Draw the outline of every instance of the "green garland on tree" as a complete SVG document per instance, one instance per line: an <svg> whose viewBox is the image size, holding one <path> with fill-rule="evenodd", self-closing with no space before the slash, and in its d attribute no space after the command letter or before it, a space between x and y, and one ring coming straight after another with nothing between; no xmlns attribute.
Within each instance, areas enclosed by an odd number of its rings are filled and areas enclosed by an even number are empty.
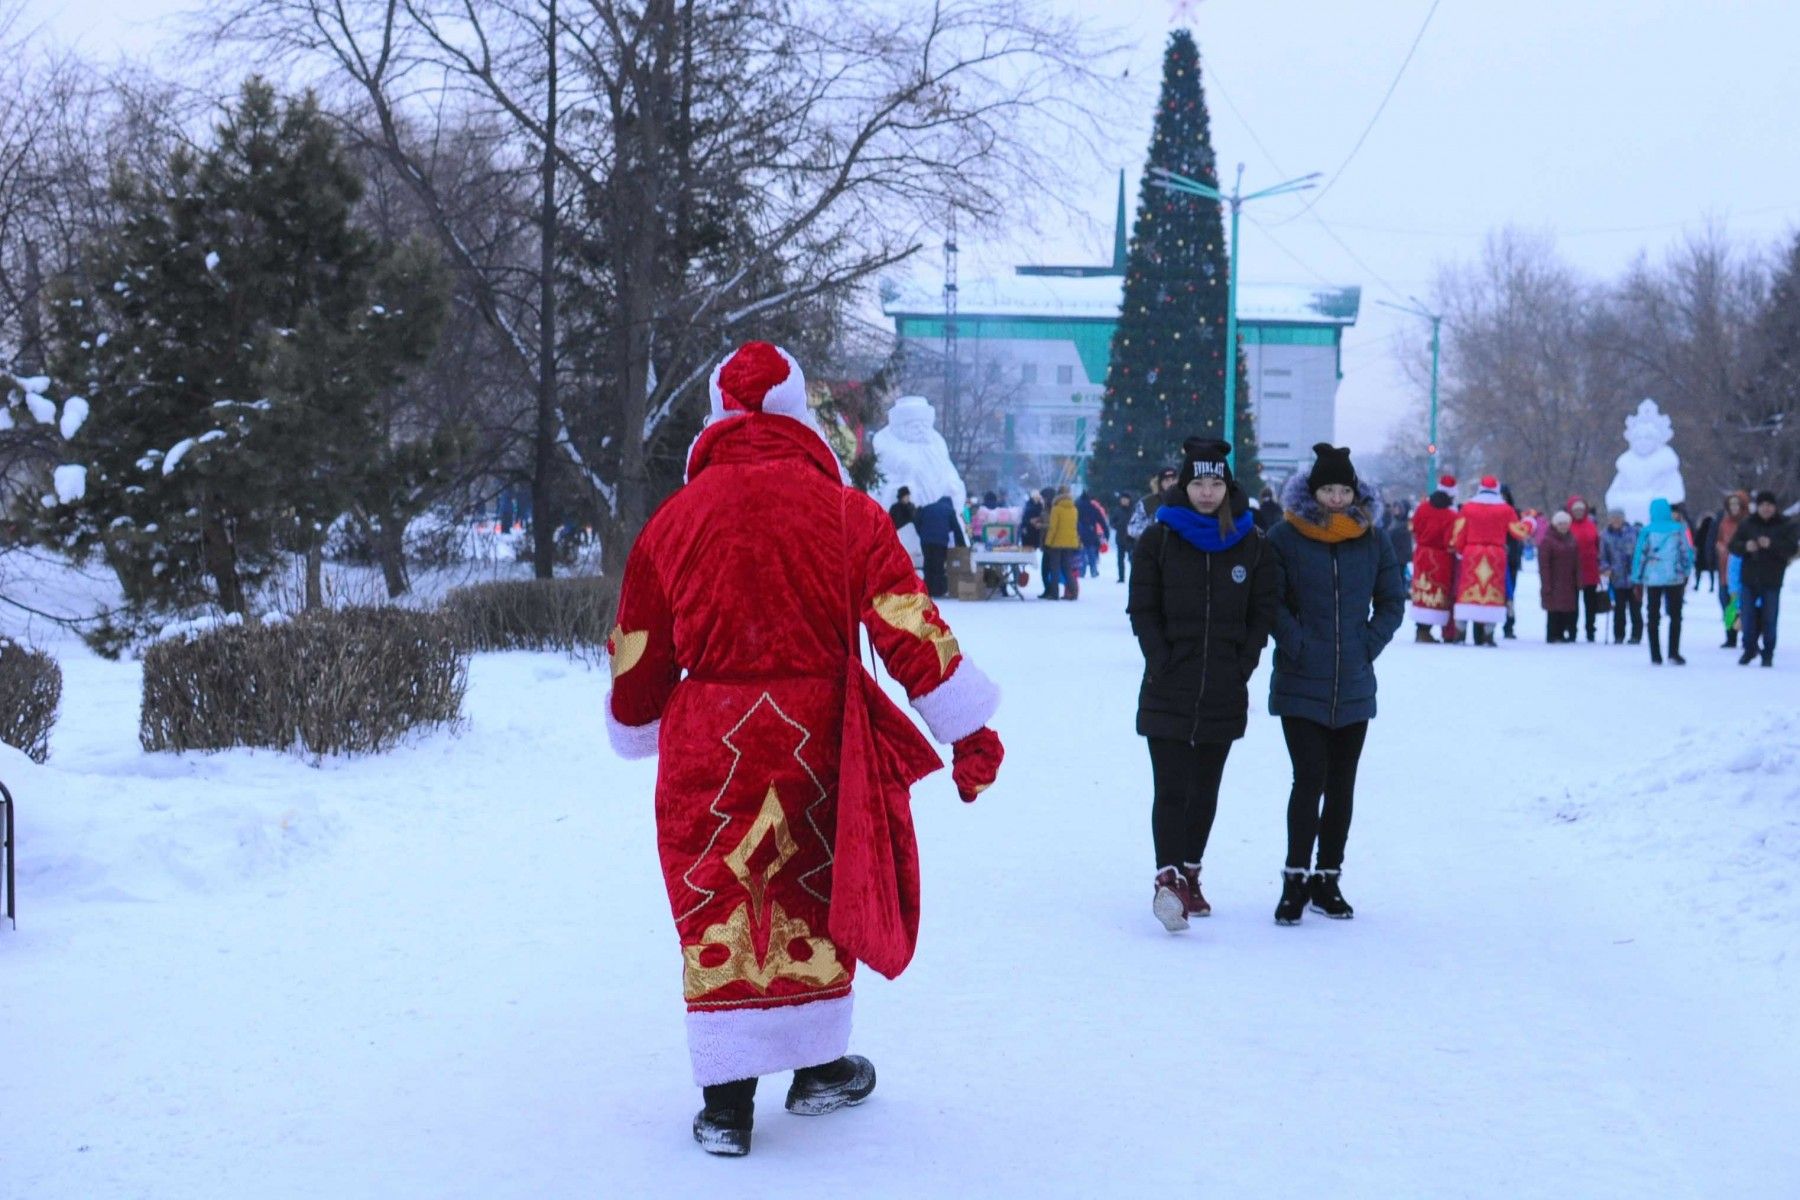
<svg viewBox="0 0 1800 1200"><path fill-rule="evenodd" d="M1171 34L1165 56L1164 77L1126 265L1121 316L1114 333L1093 473L1097 486L1108 492L1137 492L1159 468L1179 462L1181 441L1192 435L1223 436L1228 286L1228 258L1221 203L1156 187L1152 169L1163 168L1218 188L1219 180L1201 82L1199 53L1190 33L1182 29ZM1235 472L1248 490L1261 485L1254 465L1256 441L1242 356L1238 356Z"/></svg>

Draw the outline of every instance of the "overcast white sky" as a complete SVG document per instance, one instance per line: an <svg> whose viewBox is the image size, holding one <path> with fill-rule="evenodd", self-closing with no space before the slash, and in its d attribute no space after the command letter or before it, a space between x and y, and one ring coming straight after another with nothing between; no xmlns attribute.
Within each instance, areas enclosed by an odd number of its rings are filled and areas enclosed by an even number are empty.
<svg viewBox="0 0 1800 1200"><path fill-rule="evenodd" d="M1791 137L1800 108L1800 2L1770 0L1441 0L1415 55L1372 133L1314 212L1284 225L1301 201L1270 200L1243 224L1242 262L1245 279L1363 285L1363 319L1347 336L1338 436L1353 447L1375 450L1412 398L1392 356L1406 318L1374 304L1425 291L1439 263L1473 257L1487 231L1507 223L1554 231L1566 256L1595 276L1614 274L1642 250L1657 254L1710 216L1741 237L1770 243L1800 225L1800 159ZM1116 171L1125 167L1134 204L1164 40L1181 8L1200 45L1215 144L1225 168L1244 161L1247 190L1315 170L1335 173L1368 123L1433 3L1423 0L1052 0L1067 11L1111 22L1135 42L1129 77L1146 85L1134 119L1116 132L1113 161L1068 164L1072 173L1093 176L1086 205L1094 219L1011 245L978 246L965 236L965 273L1020 260L1095 260L1108 256ZM172 0L27 0L28 15L94 53L152 52L183 5Z"/></svg>

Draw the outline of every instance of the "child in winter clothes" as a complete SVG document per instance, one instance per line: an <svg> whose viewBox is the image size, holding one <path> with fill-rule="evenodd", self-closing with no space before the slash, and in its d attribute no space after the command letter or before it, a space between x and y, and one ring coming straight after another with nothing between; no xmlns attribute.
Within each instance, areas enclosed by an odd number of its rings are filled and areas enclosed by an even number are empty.
<svg viewBox="0 0 1800 1200"><path fill-rule="evenodd" d="M1629 644L1638 644L1642 639L1643 627L1642 592L1632 581L1632 563L1641 527L1626 521L1624 512L1617 508L1610 510L1608 524L1601 532L1600 555L1602 579L1610 589L1613 614L1613 640L1615 644L1626 644L1627 609L1630 626Z"/></svg>
<svg viewBox="0 0 1800 1200"><path fill-rule="evenodd" d="M1718 597L1722 614L1729 609L1737 586L1730 571L1732 555L1730 545L1740 524L1749 513L1750 498L1747 492L1740 490L1728 495L1717 522L1714 537L1714 544L1721 575ZM1720 648L1736 648L1738 640L1738 623L1727 620L1726 639Z"/></svg>
<svg viewBox="0 0 1800 1200"><path fill-rule="evenodd" d="M1660 616L1665 609L1669 616L1669 662L1674 665L1686 665L1679 652L1682 604L1694 559L1693 548L1685 522L1674 516L1667 499L1657 498L1650 503L1650 521L1639 534L1632 561L1631 581L1645 588L1648 606L1650 658L1653 664L1661 665L1663 658L1659 636Z"/></svg>

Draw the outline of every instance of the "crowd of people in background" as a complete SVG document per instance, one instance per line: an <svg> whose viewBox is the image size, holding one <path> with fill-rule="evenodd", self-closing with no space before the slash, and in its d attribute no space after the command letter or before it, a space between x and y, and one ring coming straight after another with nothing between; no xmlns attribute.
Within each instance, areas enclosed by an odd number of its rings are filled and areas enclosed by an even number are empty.
<svg viewBox="0 0 1800 1200"><path fill-rule="evenodd" d="M1780 499L1773 491L1730 493L1719 510L1694 521L1684 505L1661 497L1651 502L1648 522L1640 525L1613 508L1599 525L1582 495L1574 495L1546 518L1539 510L1515 508L1509 491L1487 476L1474 496L1458 504L1456 478L1445 474L1432 494L1409 514L1403 509L1389 522L1388 535L1411 558L1410 607L1418 641L1496 646L1495 624L1503 640L1515 638L1514 594L1523 561L1535 557L1548 643L1596 642L1609 613L1611 643L1632 646L1647 641L1651 664L1685 665L1681 647L1685 594L1710 584L1717 596L1724 629L1723 649L1740 649L1739 664L1772 666L1778 628L1780 588L1800 534L1795 521L1780 512Z"/></svg>
<svg viewBox="0 0 1800 1200"><path fill-rule="evenodd" d="M1654 502L1648 523L1639 525L1615 508L1600 522L1578 493L1550 513L1516 504L1510 489L1491 476L1481 478L1474 494L1459 501L1456 477L1445 473L1423 501L1400 500L1384 509L1378 530L1403 566L1417 641L1493 647L1517 637L1514 599L1524 562L1536 560L1547 643L1596 642L1607 628L1613 645L1648 644L1651 663L1686 664L1681 649L1686 591L1714 591L1725 631L1722 648L1740 650L1740 663L1773 665L1782 581L1800 530L1773 492L1734 491L1696 522L1682 503ZM1106 552L1115 551L1118 582L1126 582L1134 551L1179 487L1179 469L1167 466L1148 478L1143 494L1119 493L1108 502L1065 484L1031 492L1016 509L991 490L958 515L947 498L919 508L903 490L890 512L897 527L914 523L921 539L927 588L933 596L946 595L945 556L950 545L983 544L983 525L1007 516L1008 543L1041 556L1042 600L1077 600L1082 579L1099 577ZM1284 503L1266 486L1244 507L1256 529L1266 534L1284 519Z"/></svg>

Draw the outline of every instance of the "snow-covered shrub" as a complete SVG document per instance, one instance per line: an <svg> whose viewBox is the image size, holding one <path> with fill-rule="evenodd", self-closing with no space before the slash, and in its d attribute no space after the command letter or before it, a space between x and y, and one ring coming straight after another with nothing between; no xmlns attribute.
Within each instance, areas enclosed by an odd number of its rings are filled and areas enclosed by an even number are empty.
<svg viewBox="0 0 1800 1200"><path fill-rule="evenodd" d="M467 685L468 660L454 622L443 615L393 608L355 608L309 612L279 623L223 624L156 643L144 655L140 742L149 751L260 746L322 754L384 751L414 728L457 720Z"/></svg>
<svg viewBox="0 0 1800 1200"><path fill-rule="evenodd" d="M443 603L457 623L466 647L474 651L536 650L557 649L582 659L597 656L609 633L618 592L617 577L596 576L486 583L452 590Z"/></svg>
<svg viewBox="0 0 1800 1200"><path fill-rule="evenodd" d="M23 646L9 638L0 637L0 741L22 750L35 762L44 763L48 754L48 738L57 716L62 688L62 675L57 663L46 654Z"/></svg>

